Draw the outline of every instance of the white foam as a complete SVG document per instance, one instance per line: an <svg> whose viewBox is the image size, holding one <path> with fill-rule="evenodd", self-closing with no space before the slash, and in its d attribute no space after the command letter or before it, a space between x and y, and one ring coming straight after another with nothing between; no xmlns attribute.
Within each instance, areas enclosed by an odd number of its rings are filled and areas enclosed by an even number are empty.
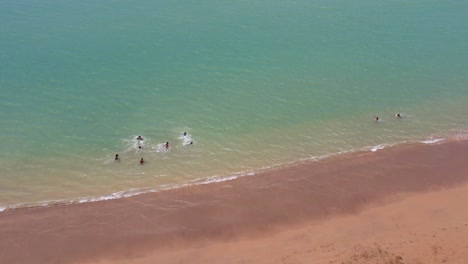
<svg viewBox="0 0 468 264"><path fill-rule="evenodd" d="M107 195L83 197L69 200L53 200L43 201L35 203L22 203L9 206L5 207L0 207L0 213L8 209L24 208L41 207L46 207L64 205L79 204L83 203L104 201L130 197L155 191L151 189L147 190L143 190L131 189L133 190L115 192Z"/></svg>
<svg viewBox="0 0 468 264"><path fill-rule="evenodd" d="M71 203L82 203L93 202L111 200L129 197L145 193L145 191L141 190L131 189L133 190L115 192L107 195L99 196L84 197L79 199L80 200L71 201Z"/></svg>
<svg viewBox="0 0 468 264"><path fill-rule="evenodd" d="M184 135L182 135L178 138L182 141L182 145L184 146L187 146L191 144L191 142L193 142L191 134L186 133L188 134Z"/></svg>
<svg viewBox="0 0 468 264"><path fill-rule="evenodd" d="M436 139L430 139L421 141L421 143L428 144L432 144L445 140L444 138L440 138Z"/></svg>
<svg viewBox="0 0 468 264"><path fill-rule="evenodd" d="M166 149L165 144L167 143L163 142L165 143L156 144L158 145L153 146L153 150L154 150L158 153L164 153L169 151L169 149Z"/></svg>
<svg viewBox="0 0 468 264"><path fill-rule="evenodd" d="M182 185L178 185L176 188L186 186L194 185L198 185L223 182L228 181L234 180L238 178L248 176L252 176L257 175L255 171L243 171L241 172L235 173L231 175L223 176L211 176L203 178L199 178L192 180L187 183ZM268 169L269 168L262 168L257 171L257 172L260 171Z"/></svg>
<svg viewBox="0 0 468 264"><path fill-rule="evenodd" d="M234 180L238 178L240 176L235 176L221 177L217 177L213 176L215 177L210 177L202 181L197 183L198 184L205 184L216 183L228 181Z"/></svg>
<svg viewBox="0 0 468 264"><path fill-rule="evenodd" d="M370 150L370 151L375 152L377 151L385 148L385 145L384 144L380 144L376 146L373 146Z"/></svg>
<svg viewBox="0 0 468 264"><path fill-rule="evenodd" d="M144 147L146 143L150 141L149 138L145 137L146 136L141 135L143 138L143 140L138 140L136 135L132 135L131 138L129 138L123 139L124 142L126 146L126 151L129 152L127 151L139 150L139 146Z"/></svg>
<svg viewBox="0 0 468 264"><path fill-rule="evenodd" d="M454 134L453 139L458 140L468 140L468 131L466 130L462 130L460 131L456 131Z"/></svg>

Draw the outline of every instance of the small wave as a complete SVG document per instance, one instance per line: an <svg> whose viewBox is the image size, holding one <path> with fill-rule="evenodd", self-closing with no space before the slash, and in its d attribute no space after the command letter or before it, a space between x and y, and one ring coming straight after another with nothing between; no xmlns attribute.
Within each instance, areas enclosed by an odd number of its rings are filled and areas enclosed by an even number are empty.
<svg viewBox="0 0 468 264"><path fill-rule="evenodd" d="M115 192L108 195L98 196L84 197L77 200L70 202L73 203L81 203L94 202L110 200L111 200L130 197L148 192L148 191L133 189L132 190Z"/></svg>
<svg viewBox="0 0 468 264"><path fill-rule="evenodd" d="M148 193L151 193L168 190L181 188L189 186L206 184L215 183L234 180L240 177L247 176L251 176L255 175L255 172L242 172L229 176L211 176L209 177L196 179L185 183L182 183L167 185L160 186L152 188L138 189L133 189L125 191L120 191L104 195L98 196L94 196L82 197L74 199L68 200L55 200L43 201L35 203L27 203L17 204L9 206L4 206L0 207L0 213L8 209L30 208L39 207L64 206L68 205L79 204L112 200L131 197Z"/></svg>
<svg viewBox="0 0 468 264"><path fill-rule="evenodd" d="M182 141L182 145L184 146L187 146L193 144L193 142L191 134L186 133L185 135L182 135L178 138Z"/></svg>
<svg viewBox="0 0 468 264"><path fill-rule="evenodd" d="M137 137L139 136L135 135L132 135L131 138L127 138L123 139L124 145L125 143L125 148L128 153L128 151L139 150L140 145L142 148L146 145L144 144L150 141L148 137L142 136L144 140L138 140Z"/></svg>
<svg viewBox="0 0 468 264"><path fill-rule="evenodd" d="M223 182L228 181L234 180L240 177L238 176L231 176L227 177L209 177L209 178L204 180L204 181L199 182L196 184L207 184Z"/></svg>
<svg viewBox="0 0 468 264"><path fill-rule="evenodd" d="M393 147L397 145L408 143L408 141L399 141L401 142L390 143L380 144L373 146L366 147L361 149L350 151L347 152L350 153L362 151L366 151L377 152L378 150L382 150L388 147Z"/></svg>
<svg viewBox="0 0 468 264"><path fill-rule="evenodd" d="M158 144L152 147L152 149L156 151L158 153L164 153L169 151L169 148L166 148L166 143L161 143L159 144Z"/></svg>
<svg viewBox="0 0 468 264"><path fill-rule="evenodd" d="M153 189L142 190L140 189L131 189L133 190L121 191L112 193L100 196L92 196L84 197L68 200L55 200L43 201L35 203L24 203L7 206L0 207L0 213L8 209L30 208L37 207L46 207L66 205L79 204L91 202L97 202L102 201L113 200L122 198L126 198L154 191Z"/></svg>
<svg viewBox="0 0 468 264"><path fill-rule="evenodd" d="M454 133L453 139L458 140L468 140L468 131L466 130L460 130L462 131L458 131Z"/></svg>
<svg viewBox="0 0 468 264"><path fill-rule="evenodd" d="M241 177L248 176L252 176L256 175L256 172L252 171L242 171L244 172L233 173L235 174L224 176L212 176L203 178L199 178L194 180L192 180L186 185L198 185L205 184L216 183L234 180Z"/></svg>
<svg viewBox="0 0 468 264"><path fill-rule="evenodd" d="M420 141L421 143L428 144L432 144L445 140L444 138L440 138L436 139L431 139Z"/></svg>
<svg viewBox="0 0 468 264"><path fill-rule="evenodd" d="M385 148L385 145L383 144L378 144L380 145L374 146L370 149L370 151L375 152L379 150L381 150Z"/></svg>

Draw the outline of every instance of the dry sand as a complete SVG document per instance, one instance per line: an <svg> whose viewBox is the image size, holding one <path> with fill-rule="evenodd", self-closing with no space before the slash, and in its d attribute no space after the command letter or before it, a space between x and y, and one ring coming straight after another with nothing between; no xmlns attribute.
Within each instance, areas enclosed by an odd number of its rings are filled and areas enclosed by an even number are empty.
<svg viewBox="0 0 468 264"><path fill-rule="evenodd" d="M339 156L318 162L310 162L231 181L190 187L110 201L42 208L10 210L0 214L0 263L308 263L425 263L468 263L468 140L432 145L407 145L384 149L375 153L367 152Z"/></svg>
<svg viewBox="0 0 468 264"><path fill-rule="evenodd" d="M103 260L98 264L123 263L149 264L154 263L285 263L325 263L350 264L354 263L371 264L401 264L406 263L421 264L454 263L464 264L468 263L468 209L466 204L468 200L468 185L458 188L410 196L389 204L368 208L357 214L332 217L324 221L304 223L259 237L246 236L235 241L212 243L197 248L178 248L159 251L146 256L129 260Z"/></svg>

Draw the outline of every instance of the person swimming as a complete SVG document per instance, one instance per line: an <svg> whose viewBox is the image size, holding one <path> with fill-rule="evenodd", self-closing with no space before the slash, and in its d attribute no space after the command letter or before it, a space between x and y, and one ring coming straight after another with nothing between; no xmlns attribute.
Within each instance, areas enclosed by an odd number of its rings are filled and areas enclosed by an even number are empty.
<svg viewBox="0 0 468 264"><path fill-rule="evenodd" d="M394 115L396 116L394 117L401 118L402 117L400 113L398 113Z"/></svg>
<svg viewBox="0 0 468 264"><path fill-rule="evenodd" d="M142 166L145 162L143 158L141 158L139 162Z"/></svg>
<svg viewBox="0 0 468 264"><path fill-rule="evenodd" d="M374 116L375 121L378 122L379 122L380 118L378 116Z"/></svg>
<svg viewBox="0 0 468 264"><path fill-rule="evenodd" d="M120 161L120 159L119 154L115 154L115 161Z"/></svg>
<svg viewBox="0 0 468 264"><path fill-rule="evenodd" d="M187 136L187 132L184 132L183 135L184 137Z"/></svg>
<svg viewBox="0 0 468 264"><path fill-rule="evenodd" d="M168 150L169 148L169 142L166 142L164 145L165 149Z"/></svg>
<svg viewBox="0 0 468 264"><path fill-rule="evenodd" d="M139 140L144 140L140 134L136 139Z"/></svg>

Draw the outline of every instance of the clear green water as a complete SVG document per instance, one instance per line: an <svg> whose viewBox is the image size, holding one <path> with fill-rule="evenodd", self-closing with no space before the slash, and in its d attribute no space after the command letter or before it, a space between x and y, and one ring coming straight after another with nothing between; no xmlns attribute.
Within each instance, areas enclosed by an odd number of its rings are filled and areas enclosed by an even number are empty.
<svg viewBox="0 0 468 264"><path fill-rule="evenodd" d="M459 0L447 1L377 1L373 0L341 1L160 1L17 1L7 0L0 3L0 207L55 201L112 197L247 174L288 163L381 145L437 138L466 136L468 103L468 2ZM137 150L136 135L146 137L142 150ZM170 141L170 151L161 151L159 144ZM373 115L381 116L383 123L373 123ZM137 164L141 156L149 162L143 166ZM190 134L188 139L179 138L185 130ZM393 118L396 112L403 113L404 119ZM121 162L114 162L113 156L120 153ZM192 146L183 146L184 141L194 141Z"/></svg>

